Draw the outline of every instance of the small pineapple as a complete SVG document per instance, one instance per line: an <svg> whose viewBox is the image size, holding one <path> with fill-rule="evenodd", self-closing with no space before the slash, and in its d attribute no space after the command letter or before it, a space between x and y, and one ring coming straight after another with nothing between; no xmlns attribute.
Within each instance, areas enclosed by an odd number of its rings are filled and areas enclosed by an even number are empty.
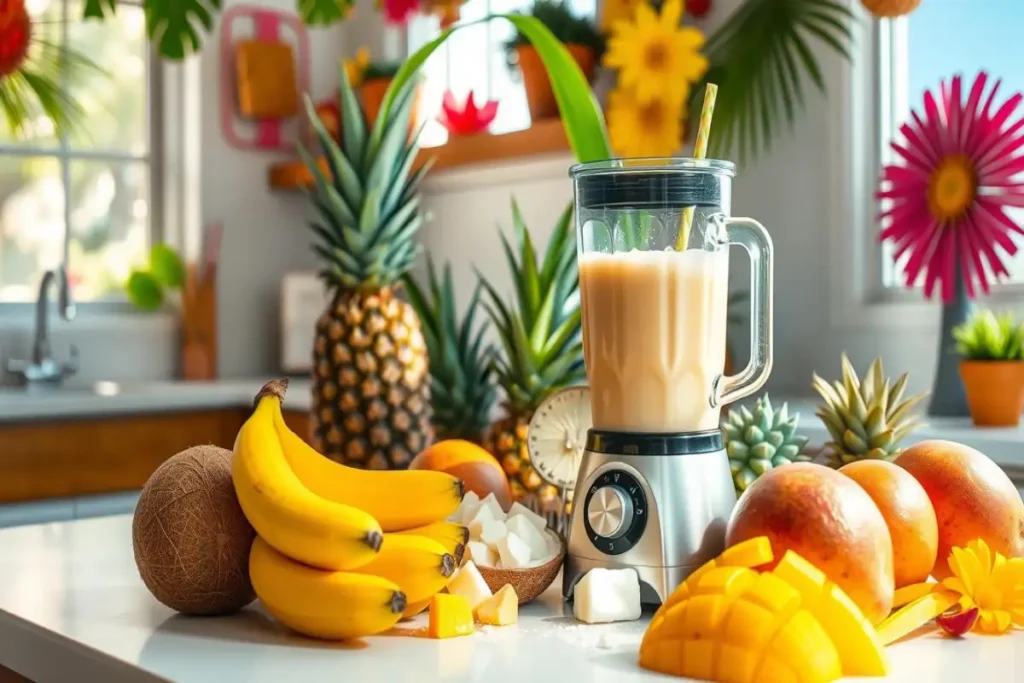
<svg viewBox="0 0 1024 683"><path fill-rule="evenodd" d="M463 439L479 444L483 444L483 436L489 425L496 394L491 363L495 349L484 341L486 326L477 324L482 285L478 282L460 324L457 318L451 269L449 264L445 265L442 278L438 277L432 258L427 257L428 281L426 290L420 288L409 274L404 279L409 300L420 319L429 356L434 429L438 439Z"/></svg>
<svg viewBox="0 0 1024 683"><path fill-rule="evenodd" d="M497 381L505 393L505 417L491 426L484 445L499 461L508 476L513 495L536 509L548 509L558 501L558 489L545 483L531 465L526 441L529 422L535 409L549 396L562 388L584 382L586 378L582 345L579 288L571 205L565 210L555 227L540 264L531 238L514 199L512 205L513 222L519 254L518 258L505 237L501 236L516 291L515 302L507 302L481 274L481 282L489 297L487 309L501 340L501 352L493 359Z"/></svg>
<svg viewBox="0 0 1024 683"><path fill-rule="evenodd" d="M901 453L900 441L923 424L909 412L928 395L924 393L903 399L908 374L904 374L893 384L884 376L881 358L875 358L863 380L859 379L845 352L842 356L843 380L830 385L815 373L811 384L824 401L815 414L822 419L832 439L825 445L829 453L829 462L835 468L857 460L872 459L892 460Z"/></svg>
<svg viewBox="0 0 1024 683"><path fill-rule="evenodd" d="M795 434L800 416L796 414L790 415L786 403L777 411L773 410L769 396L765 394L755 402L753 413L744 405L732 411L722 425L726 447L737 495L741 493L761 475L773 468L799 461L810 461L811 457L801 452L808 442L807 437Z"/></svg>
<svg viewBox="0 0 1024 683"><path fill-rule="evenodd" d="M332 302L316 323L313 354L312 417L314 446L327 457L357 467L376 469L403 469L431 438L430 392L427 350L415 309L397 295L396 286L411 268L420 249L414 239L422 223L419 184L429 165L411 171L419 148L415 138L409 140L408 129L415 85L412 81L397 94L392 108L378 117L371 129L346 75L342 69L340 106L343 131L341 147L327 133L307 97L306 109L326 158L328 174L304 150L300 150L316 184L309 196L317 212L310 225L316 241L312 248L321 261L320 277L332 293Z"/></svg>

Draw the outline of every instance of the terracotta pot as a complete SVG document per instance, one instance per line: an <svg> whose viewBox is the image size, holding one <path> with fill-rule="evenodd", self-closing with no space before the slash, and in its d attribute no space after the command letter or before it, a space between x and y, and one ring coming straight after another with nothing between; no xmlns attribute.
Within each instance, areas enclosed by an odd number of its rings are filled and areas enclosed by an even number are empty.
<svg viewBox="0 0 1024 683"><path fill-rule="evenodd" d="M975 425L990 427L1012 427L1020 424L1022 408L1024 410L1024 361L961 360L959 366L960 375L963 382L971 417Z"/></svg>
<svg viewBox="0 0 1024 683"><path fill-rule="evenodd" d="M546 69L535 49L532 45L521 45L516 47L519 68L522 75L531 121L555 118L559 115L557 105ZM588 83L593 81L596 62L596 54L592 48L578 44L567 44L566 47L586 77Z"/></svg>
<svg viewBox="0 0 1024 683"><path fill-rule="evenodd" d="M391 83L392 78L375 78L364 81L360 89L364 109L368 124L372 126L381 108L386 93ZM411 136L417 128L418 114L422 93L422 85L417 85L413 99L409 127Z"/></svg>

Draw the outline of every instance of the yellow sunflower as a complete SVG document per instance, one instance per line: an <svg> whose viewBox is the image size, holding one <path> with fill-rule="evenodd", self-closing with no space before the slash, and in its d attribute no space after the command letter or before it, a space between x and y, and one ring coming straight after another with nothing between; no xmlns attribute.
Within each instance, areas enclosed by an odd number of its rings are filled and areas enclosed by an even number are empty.
<svg viewBox="0 0 1024 683"><path fill-rule="evenodd" d="M343 61L343 65L351 85L354 89L362 85L363 76L370 62L370 52L368 47L361 47L357 51L353 59Z"/></svg>
<svg viewBox="0 0 1024 683"><path fill-rule="evenodd" d="M682 101L651 100L642 104L633 89L620 87L609 93L608 102L607 121L610 143L616 154L622 157L647 157L668 156L678 151L682 144L683 112Z"/></svg>
<svg viewBox="0 0 1024 683"><path fill-rule="evenodd" d="M618 86L635 89L638 101L646 104L656 99L680 104L685 101L691 84L697 82L708 70L708 61L699 51L705 43L705 36L696 28L679 26L684 7L681 0L669 0L663 5L660 17L651 6L643 2L636 8L635 20L619 20L614 24L604 60L605 65L619 70Z"/></svg>
<svg viewBox="0 0 1024 683"><path fill-rule="evenodd" d="M601 15L601 29L606 33L610 33L614 25L618 22L624 20L628 21L635 16L636 10L639 4L644 4L646 0L607 0L602 4Z"/></svg>

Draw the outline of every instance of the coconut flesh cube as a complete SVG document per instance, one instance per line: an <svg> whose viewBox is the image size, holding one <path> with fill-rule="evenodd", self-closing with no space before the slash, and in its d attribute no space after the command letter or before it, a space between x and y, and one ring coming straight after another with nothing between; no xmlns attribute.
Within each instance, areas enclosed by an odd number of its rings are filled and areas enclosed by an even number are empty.
<svg viewBox="0 0 1024 683"><path fill-rule="evenodd" d="M498 520L487 520L481 526L478 540L490 547L496 548L499 541L507 535L508 531L506 523Z"/></svg>
<svg viewBox="0 0 1024 683"><path fill-rule="evenodd" d="M468 491L464 496L458 508L452 516L452 520L467 525L472 519L480 505L480 500L476 493L472 491Z"/></svg>
<svg viewBox="0 0 1024 683"><path fill-rule="evenodd" d="M477 510L474 516L466 525L469 529L471 540L479 540L484 528L485 524L492 523L496 521L489 507L481 505Z"/></svg>
<svg viewBox="0 0 1024 683"><path fill-rule="evenodd" d="M467 562L454 573L446 586L449 593L463 596L469 603L472 610L474 608L493 594L472 560Z"/></svg>
<svg viewBox="0 0 1024 683"><path fill-rule="evenodd" d="M609 569L597 568L591 570L575 585L573 597L573 610L576 619L589 624L636 620L641 616L640 588L638 575L634 569Z"/></svg>
<svg viewBox="0 0 1024 683"><path fill-rule="evenodd" d="M510 532L498 542L497 547L502 568L516 569L525 567L530 562L530 550L528 545L515 534Z"/></svg>
<svg viewBox="0 0 1024 683"><path fill-rule="evenodd" d="M495 520L505 521L506 517L506 513L492 492L487 495L480 503L481 507L486 507L490 509L491 515Z"/></svg>
<svg viewBox="0 0 1024 683"><path fill-rule="evenodd" d="M523 515L516 515L509 519L506 525L509 533L513 533L525 542L530 550L530 560L539 560L548 556L547 542L545 538L546 534L540 531Z"/></svg>
<svg viewBox="0 0 1024 683"><path fill-rule="evenodd" d="M468 556L469 560L472 560L477 566L496 567L498 563L498 555L496 551L484 543L479 541L471 541L467 544Z"/></svg>
<svg viewBox="0 0 1024 683"><path fill-rule="evenodd" d="M539 531L543 533L547 526L545 518L535 513L525 506L515 501L510 508L508 514L509 519L516 516L523 516Z"/></svg>

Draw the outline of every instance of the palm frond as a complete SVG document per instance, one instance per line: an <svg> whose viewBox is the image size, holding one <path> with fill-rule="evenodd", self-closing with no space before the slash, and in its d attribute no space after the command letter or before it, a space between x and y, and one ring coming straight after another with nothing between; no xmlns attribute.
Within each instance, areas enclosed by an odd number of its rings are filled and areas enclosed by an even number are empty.
<svg viewBox="0 0 1024 683"><path fill-rule="evenodd" d="M117 6L117 0L86 0L84 10L84 18L88 19L93 18L103 18L109 15L114 16Z"/></svg>
<svg viewBox="0 0 1024 683"><path fill-rule="evenodd" d="M690 120L696 122L699 116L705 83L717 83L719 88L708 155L720 158L734 156L742 163L768 150L782 127L791 129L803 105L808 78L819 91L826 92L826 85L819 59L812 48L816 42L850 60L854 37L855 17L845 0L747 0L708 40L704 52L711 65L702 82L692 89L688 108Z"/></svg>
<svg viewBox="0 0 1024 683"><path fill-rule="evenodd" d="M202 34L211 32L214 22L214 16L222 9L222 0L144 0L143 4L149 38L157 47L158 53L166 59L179 60L202 49Z"/></svg>

